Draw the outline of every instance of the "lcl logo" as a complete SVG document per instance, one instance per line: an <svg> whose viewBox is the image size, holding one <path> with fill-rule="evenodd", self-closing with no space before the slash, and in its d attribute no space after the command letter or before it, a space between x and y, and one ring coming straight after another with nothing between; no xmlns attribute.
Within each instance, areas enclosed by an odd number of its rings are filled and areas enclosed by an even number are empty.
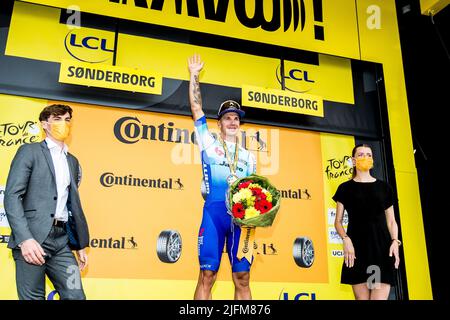
<svg viewBox="0 0 450 320"><path fill-rule="evenodd" d="M291 294L282 291L280 295L279 300L316 300L316 293L314 292L301 292L294 294L289 295Z"/></svg>
<svg viewBox="0 0 450 320"><path fill-rule="evenodd" d="M313 77L308 70L297 68L292 68L285 70L284 74L281 74L281 69L278 65L276 72L276 77L281 86L284 82L284 89L291 91L300 93L304 93L310 91L312 86L315 82Z"/></svg>
<svg viewBox="0 0 450 320"><path fill-rule="evenodd" d="M108 39L106 37L89 35L84 35L77 30L71 30L66 36L64 41L65 47L68 53L74 58L80 61L84 62L97 63L101 63L111 59L114 52L114 44Z"/></svg>

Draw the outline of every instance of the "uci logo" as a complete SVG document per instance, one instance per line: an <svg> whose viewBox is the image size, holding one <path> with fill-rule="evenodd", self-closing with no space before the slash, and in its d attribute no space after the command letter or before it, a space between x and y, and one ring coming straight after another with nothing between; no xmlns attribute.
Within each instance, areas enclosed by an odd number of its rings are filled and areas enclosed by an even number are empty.
<svg viewBox="0 0 450 320"><path fill-rule="evenodd" d="M114 51L114 41L108 37L109 34L105 32L101 33L97 36L92 35L92 30L89 34L84 30L71 30L66 36L64 42L66 51L74 58L82 62L99 63L112 59Z"/></svg>
<svg viewBox="0 0 450 320"><path fill-rule="evenodd" d="M281 69L278 65L276 72L278 82L282 85L284 80L285 89L291 91L301 93L309 92L312 88L312 84L316 83L311 75L308 70L304 70L297 68L288 68L287 73L285 69L285 74L281 74Z"/></svg>
<svg viewBox="0 0 450 320"><path fill-rule="evenodd" d="M335 257L343 257L344 255L344 254L343 250L332 250L332 256Z"/></svg>

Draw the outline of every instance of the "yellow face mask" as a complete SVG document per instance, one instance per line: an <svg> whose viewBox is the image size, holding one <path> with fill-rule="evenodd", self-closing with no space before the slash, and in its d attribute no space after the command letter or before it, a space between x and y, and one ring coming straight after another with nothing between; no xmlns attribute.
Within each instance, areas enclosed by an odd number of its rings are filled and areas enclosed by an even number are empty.
<svg viewBox="0 0 450 320"><path fill-rule="evenodd" d="M70 123L68 123L64 120L59 120L61 121L56 121L49 123L50 127L50 132L53 137L57 140L59 141L63 141L69 136L70 132Z"/></svg>
<svg viewBox="0 0 450 320"><path fill-rule="evenodd" d="M360 171L369 171L373 166L373 158L369 157L359 157L361 158L356 158L356 169L358 169Z"/></svg>

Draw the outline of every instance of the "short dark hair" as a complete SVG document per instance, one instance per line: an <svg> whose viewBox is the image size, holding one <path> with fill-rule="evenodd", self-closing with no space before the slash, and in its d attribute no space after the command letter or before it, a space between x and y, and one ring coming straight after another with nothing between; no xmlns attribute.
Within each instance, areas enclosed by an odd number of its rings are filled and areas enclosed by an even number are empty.
<svg viewBox="0 0 450 320"><path fill-rule="evenodd" d="M46 121L48 120L50 116L60 116L69 113L70 117L72 117L72 109L70 106L61 104L53 104L44 108L41 112L39 116L39 121Z"/></svg>

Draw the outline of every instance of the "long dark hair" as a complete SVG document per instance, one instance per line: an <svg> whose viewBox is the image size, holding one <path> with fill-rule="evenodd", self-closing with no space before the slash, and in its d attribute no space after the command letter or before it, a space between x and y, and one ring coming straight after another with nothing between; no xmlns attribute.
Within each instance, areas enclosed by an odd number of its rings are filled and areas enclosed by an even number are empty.
<svg viewBox="0 0 450 320"><path fill-rule="evenodd" d="M371 149L372 152L372 147L370 145L366 144L359 144L355 146L352 150L352 157L355 157L356 150L361 147L365 147ZM352 179L354 179L356 175L356 171L355 167L353 167L352 174Z"/></svg>

